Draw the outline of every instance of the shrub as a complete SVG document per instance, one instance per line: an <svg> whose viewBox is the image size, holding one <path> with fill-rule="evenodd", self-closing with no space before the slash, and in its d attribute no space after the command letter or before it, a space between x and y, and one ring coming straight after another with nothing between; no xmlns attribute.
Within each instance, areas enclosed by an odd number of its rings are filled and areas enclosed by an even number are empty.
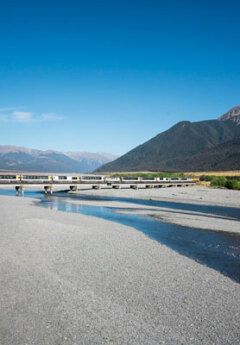
<svg viewBox="0 0 240 345"><path fill-rule="evenodd" d="M230 179L232 180L227 180L225 184L225 187L229 189L233 189L238 190L240 189L240 185L238 181L236 180Z"/></svg>
<svg viewBox="0 0 240 345"><path fill-rule="evenodd" d="M220 187L225 187L227 181L226 177L222 176L215 176L211 181L211 186Z"/></svg>
<svg viewBox="0 0 240 345"><path fill-rule="evenodd" d="M211 175L202 175L201 177L200 175L200 180L203 181L211 182L217 178L217 176Z"/></svg>

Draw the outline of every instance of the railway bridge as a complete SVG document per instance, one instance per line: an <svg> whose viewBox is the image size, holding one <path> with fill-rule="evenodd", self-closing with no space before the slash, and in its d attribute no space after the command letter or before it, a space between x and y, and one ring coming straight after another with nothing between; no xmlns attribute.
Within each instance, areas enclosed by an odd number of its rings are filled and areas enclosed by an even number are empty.
<svg viewBox="0 0 240 345"><path fill-rule="evenodd" d="M34 181L26 180L4 180L0 178L0 186L8 186L15 189L17 196L21 194L23 196L26 189L30 187L32 189L42 187L45 194L53 194L54 190L60 190L58 188L67 189L71 192L76 192L83 186L85 186L97 190L103 188L114 188L112 189L130 188L135 190L145 188L149 189L154 188L167 188L175 186L180 187L185 187L189 186L194 185L197 181L193 179L171 179L159 180L149 179L147 180L138 178L134 179L129 179L109 180L105 179L93 180L87 179L89 180L55 180L51 179L47 180L38 180Z"/></svg>

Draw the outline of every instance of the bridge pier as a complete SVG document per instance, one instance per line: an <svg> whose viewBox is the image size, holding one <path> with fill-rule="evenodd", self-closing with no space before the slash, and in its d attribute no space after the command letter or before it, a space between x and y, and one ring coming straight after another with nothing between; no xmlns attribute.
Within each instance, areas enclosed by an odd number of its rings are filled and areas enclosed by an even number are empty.
<svg viewBox="0 0 240 345"><path fill-rule="evenodd" d="M99 184L97 185L92 185L92 189L100 189L100 185Z"/></svg>
<svg viewBox="0 0 240 345"><path fill-rule="evenodd" d="M147 184L146 183L145 188L150 189L148 188L153 188L155 186L152 184Z"/></svg>
<svg viewBox="0 0 240 345"><path fill-rule="evenodd" d="M120 189L121 185L120 187L120 184L119 184L112 185L112 188L115 189Z"/></svg>
<svg viewBox="0 0 240 345"><path fill-rule="evenodd" d="M137 190L138 189L138 185L136 184L132 185L130 185L131 190L132 189L136 189Z"/></svg>
<svg viewBox="0 0 240 345"><path fill-rule="evenodd" d="M48 194L48 190L52 196L53 192L53 187L48 185L49 186L44 186L44 191L45 195Z"/></svg>
<svg viewBox="0 0 240 345"><path fill-rule="evenodd" d="M16 192L16 196L19 196L19 190L21 190L21 195L24 196L24 186L16 186L15 188Z"/></svg>
<svg viewBox="0 0 240 345"><path fill-rule="evenodd" d="M71 185L70 187L70 191L76 192L77 190L77 186L75 185Z"/></svg>

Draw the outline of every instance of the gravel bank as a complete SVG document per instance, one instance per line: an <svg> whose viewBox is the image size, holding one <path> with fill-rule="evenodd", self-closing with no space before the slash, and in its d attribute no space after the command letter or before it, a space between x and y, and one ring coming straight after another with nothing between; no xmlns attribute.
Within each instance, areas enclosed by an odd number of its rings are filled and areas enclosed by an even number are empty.
<svg viewBox="0 0 240 345"><path fill-rule="evenodd" d="M153 217L157 220L164 222L198 229L218 231L235 233L240 234L240 222L237 220L233 220L223 217L212 214L207 214L200 212L196 212L183 210L179 210L171 208L149 206L123 202L109 201L97 201L93 200L89 201L85 200L69 200L65 201L63 197L62 201L69 203L91 206L104 207L116 208L117 210L115 212L123 214L142 214L149 215Z"/></svg>
<svg viewBox="0 0 240 345"><path fill-rule="evenodd" d="M0 321L1 345L29 344L34 345L114 344L149 345L170 344L199 345L208 344L237 345L239 341L239 312L240 286L230 279L213 270L180 255L132 228L100 219L77 214L64 213L35 206L32 199L0 196L0 233L0 296L1 314Z"/></svg>
<svg viewBox="0 0 240 345"><path fill-rule="evenodd" d="M240 191L197 186L183 187L177 187L154 189L146 189L142 187L137 190L130 189L128 185L121 189L117 190L105 185L104 184L100 190L93 190L90 185L80 185L78 193L82 194L116 197L137 198L159 200L176 202L200 204L234 207L240 207ZM43 186L35 185L30 186L26 186L24 190L35 190L44 191ZM54 186L54 191L69 190L69 185L60 185L58 186ZM14 186L9 186L0 185L0 189L14 189Z"/></svg>
<svg viewBox="0 0 240 345"><path fill-rule="evenodd" d="M118 197L137 198L167 201L200 204L221 206L236 207L240 207L240 191L205 187L191 186L193 187L177 187L154 189L149 189L141 188L137 190L126 188L118 190L114 190L110 188L106 188L98 190L87 189L82 187L79 192L79 193L83 194L94 195L111 196Z"/></svg>

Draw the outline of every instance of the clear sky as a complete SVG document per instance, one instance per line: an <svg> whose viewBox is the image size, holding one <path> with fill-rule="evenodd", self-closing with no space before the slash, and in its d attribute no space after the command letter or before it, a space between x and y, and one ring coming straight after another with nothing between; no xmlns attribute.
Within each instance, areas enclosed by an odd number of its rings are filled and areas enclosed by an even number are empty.
<svg viewBox="0 0 240 345"><path fill-rule="evenodd" d="M64 0L0 0L0 143L42 149L54 149L64 151L110 152L116 154L122 154L182 120L199 121L218 117L234 106L240 104L240 27L239 22L240 0L103 0Z"/></svg>

